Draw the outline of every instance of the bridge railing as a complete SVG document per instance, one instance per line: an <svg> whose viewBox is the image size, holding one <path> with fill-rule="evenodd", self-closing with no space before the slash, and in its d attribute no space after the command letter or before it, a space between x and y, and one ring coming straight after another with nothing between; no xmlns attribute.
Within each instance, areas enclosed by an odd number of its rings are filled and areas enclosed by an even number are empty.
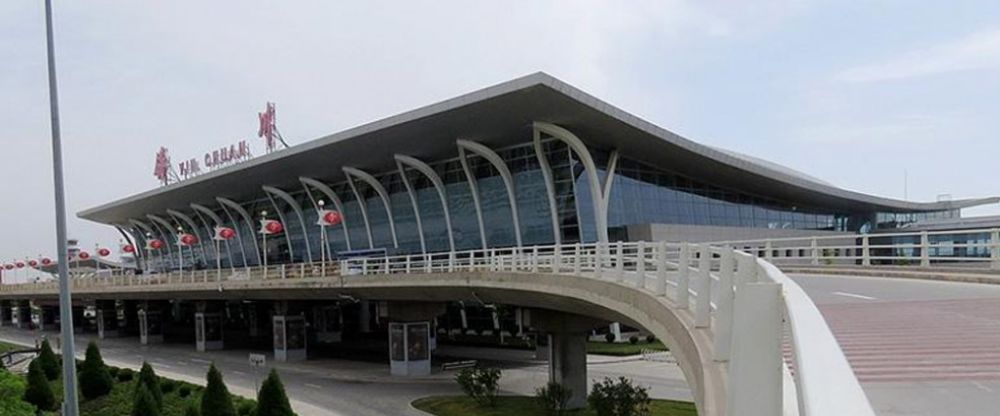
<svg viewBox="0 0 1000 416"><path fill-rule="evenodd" d="M632 287L662 299L687 319L690 330L705 332L712 341L710 359L727 367L727 413L747 415L801 415L806 416L873 415L871 407L840 348L819 311L802 289L771 263L750 253L719 245L654 242L619 242L608 244L567 244L346 259L325 263L303 263L216 270L178 271L146 275L118 274L73 278L74 288L95 288L112 291L118 288L210 284L228 282L335 277L348 281L357 275L407 275L425 273L498 272L573 275ZM0 285L0 293L35 293L58 290L54 282ZM787 364L783 353L786 343L792 354Z"/></svg>
<svg viewBox="0 0 1000 416"><path fill-rule="evenodd" d="M928 267L956 267L1000 269L1000 229L946 230L910 232L880 233L857 235L840 235L780 238L713 242L712 244L727 246L753 253L778 265L824 266L849 265L867 266L898 265Z"/></svg>

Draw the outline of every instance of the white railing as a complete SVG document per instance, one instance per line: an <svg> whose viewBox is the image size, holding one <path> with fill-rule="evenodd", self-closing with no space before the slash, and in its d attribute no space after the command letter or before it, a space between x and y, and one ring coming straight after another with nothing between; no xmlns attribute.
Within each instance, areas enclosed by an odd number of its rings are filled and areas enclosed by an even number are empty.
<svg viewBox="0 0 1000 416"><path fill-rule="evenodd" d="M977 229L973 230L953 230L881 233L858 235L846 235L780 238L752 240L711 242L712 244L731 247L756 254L775 264L782 265L827 266L845 265L874 266L899 265L929 267L942 267L987 268L1000 271L1000 229Z"/></svg>
<svg viewBox="0 0 1000 416"><path fill-rule="evenodd" d="M347 259L325 264L306 263L218 270L180 271L148 275L120 275L74 278L74 288L117 288L133 286L162 286L192 284L221 284L228 281L253 281L331 277L349 281L355 276L434 273L499 272L573 275L625 285L663 299L674 308L690 310L690 326L696 331L706 331L712 339L711 358L717 363L728 363L727 413L744 415L863 416L873 415L870 405L834 337L816 307L805 293L772 264L751 254L716 245L633 242L632 243L554 245ZM0 286L0 293L33 293L58 290L53 282ZM794 375L785 364L782 352L785 341L791 344Z"/></svg>

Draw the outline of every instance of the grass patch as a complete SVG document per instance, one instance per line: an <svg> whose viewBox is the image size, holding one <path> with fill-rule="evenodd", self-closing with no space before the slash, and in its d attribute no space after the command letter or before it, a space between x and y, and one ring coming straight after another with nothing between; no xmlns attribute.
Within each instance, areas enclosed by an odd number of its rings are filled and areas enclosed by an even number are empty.
<svg viewBox="0 0 1000 416"><path fill-rule="evenodd" d="M651 343L641 340L635 344L632 344L627 342L621 343L593 342L594 341L587 342L587 354L618 356L628 356L640 354L643 349L651 350L664 351L669 350L664 344L658 340Z"/></svg>
<svg viewBox="0 0 1000 416"><path fill-rule="evenodd" d="M549 416L547 412L539 406L533 397L521 396L502 396L498 398L496 407L491 408L478 405L473 399L463 396L432 396L415 400L412 404L415 408L436 416ZM694 403L667 400L652 400L650 416L697 416ZM582 409L575 411L567 412L566 415L579 416L592 416L596 414L590 409Z"/></svg>
<svg viewBox="0 0 1000 416"><path fill-rule="evenodd" d="M26 349L28 347L26 347L19 345L0 341L0 354L10 351Z"/></svg>

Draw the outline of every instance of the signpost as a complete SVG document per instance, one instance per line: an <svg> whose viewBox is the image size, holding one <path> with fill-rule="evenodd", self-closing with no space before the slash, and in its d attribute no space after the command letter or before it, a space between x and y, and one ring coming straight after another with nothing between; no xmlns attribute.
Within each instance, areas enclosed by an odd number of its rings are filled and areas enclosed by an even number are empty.
<svg viewBox="0 0 1000 416"><path fill-rule="evenodd" d="M257 353L250 353L248 361L250 366L253 370L254 374L254 388L255 394L258 390L258 384L260 375L259 373L259 369L266 367L266 355Z"/></svg>

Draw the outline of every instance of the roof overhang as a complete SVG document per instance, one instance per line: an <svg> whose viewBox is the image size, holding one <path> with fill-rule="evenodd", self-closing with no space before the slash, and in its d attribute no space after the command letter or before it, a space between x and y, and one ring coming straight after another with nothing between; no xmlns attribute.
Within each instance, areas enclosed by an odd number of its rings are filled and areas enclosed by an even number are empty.
<svg viewBox="0 0 1000 416"><path fill-rule="evenodd" d="M691 141L619 109L544 73L530 75L281 150L184 181L151 190L80 212L79 217L97 222L118 224L170 209L187 211L190 203L212 205L219 196L239 201L259 197L263 184L285 189L299 189L299 176L312 177L333 183L343 180L342 166L351 166L375 173L393 170L395 166L393 154L404 154L430 161L457 157L456 139L472 139L491 147L501 147L530 141L532 121L544 121L559 125L571 131L592 147L619 150L622 155L722 186L797 204L802 207L821 207L828 210L905 212L947 210L1000 202L998 197L923 203L884 198L838 188L787 169L776 169L774 165Z"/></svg>

